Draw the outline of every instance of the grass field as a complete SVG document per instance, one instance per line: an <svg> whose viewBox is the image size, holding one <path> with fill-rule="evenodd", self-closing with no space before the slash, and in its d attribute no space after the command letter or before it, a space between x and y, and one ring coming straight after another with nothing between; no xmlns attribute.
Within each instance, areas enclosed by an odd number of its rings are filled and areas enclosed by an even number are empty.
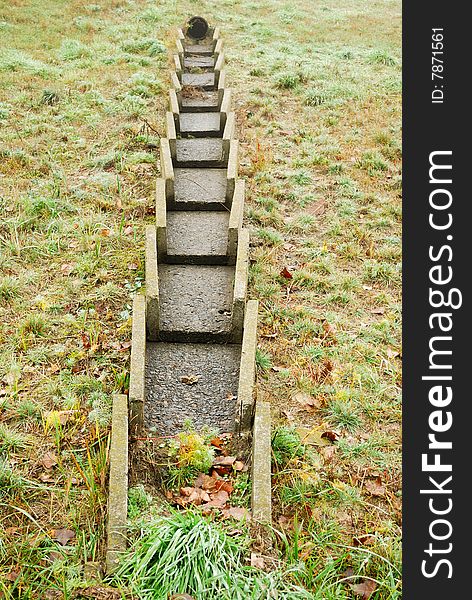
<svg viewBox="0 0 472 600"><path fill-rule="evenodd" d="M144 222L152 223L159 138L163 131L175 28L196 11L221 26L226 46L227 80L233 89L241 148L240 174L247 179L246 221L251 230L251 295L260 299L257 396L271 401L277 433L274 439L274 546L267 554L287 571L289 580L317 599L369 598L373 600L400 599L401 442L401 14L398 0L322 0L317 4L306 0L147 2L143 0L97 0L94 4L62 0L11 0L0 5L0 598L61 598L86 597L121 598L126 593L90 596L83 564L103 559L109 424L112 392L127 390L132 295L144 284ZM266 598L256 586L247 597ZM261 590L277 583L264 581Z"/></svg>

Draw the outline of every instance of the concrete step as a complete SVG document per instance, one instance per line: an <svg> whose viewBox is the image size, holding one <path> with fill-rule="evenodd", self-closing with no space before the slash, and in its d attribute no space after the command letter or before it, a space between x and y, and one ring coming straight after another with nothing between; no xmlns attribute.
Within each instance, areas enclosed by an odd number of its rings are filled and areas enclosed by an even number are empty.
<svg viewBox="0 0 472 600"><path fill-rule="evenodd" d="M168 208L175 210L222 210L226 200L227 180L227 169L191 168L174 168L174 201L169 203Z"/></svg>
<svg viewBox="0 0 472 600"><path fill-rule="evenodd" d="M215 90L216 81L215 72L205 72L203 73L183 73L181 82L182 86L188 86L199 87L206 90Z"/></svg>
<svg viewBox="0 0 472 600"><path fill-rule="evenodd" d="M148 342L146 352L144 422L146 429L155 428L159 435L173 435L183 430L186 419L190 419L197 430L205 426L216 428L223 432L232 431L235 419L241 349L239 345ZM196 380L193 384L187 383Z"/></svg>
<svg viewBox="0 0 472 600"><path fill-rule="evenodd" d="M198 113L180 113L179 118L179 131L181 136L185 137L189 136L194 137L217 137L221 136L221 116L219 112L202 112Z"/></svg>
<svg viewBox="0 0 472 600"><path fill-rule="evenodd" d="M183 63L184 68L193 69L191 68L213 69L215 64L215 59L211 56L188 56L188 55L184 57L184 65Z"/></svg>
<svg viewBox="0 0 472 600"><path fill-rule="evenodd" d="M228 266L184 265L166 265L160 264L158 268L159 284L159 303L160 307L159 322L159 337L160 341L185 342L215 342L224 343L230 340L232 325L231 313L233 300L233 291L235 268Z"/></svg>
<svg viewBox="0 0 472 600"><path fill-rule="evenodd" d="M226 163L223 150L223 140L216 138L199 138L195 139L177 139L175 143L176 151L176 158L175 165L183 167L223 167Z"/></svg>
<svg viewBox="0 0 472 600"><path fill-rule="evenodd" d="M213 44L203 44L183 42L184 52L187 54L196 54L204 56L211 56L214 50L213 48Z"/></svg>
<svg viewBox="0 0 472 600"><path fill-rule="evenodd" d="M167 215L167 253L166 262L170 263L201 264L225 264L227 260L228 236L228 230L230 213L226 211L169 211Z"/></svg>
<svg viewBox="0 0 472 600"><path fill-rule="evenodd" d="M219 95L218 91L206 91L195 88L196 89L188 88L184 88L185 95L182 95L181 102L181 107L183 112L212 112L219 111L220 108Z"/></svg>

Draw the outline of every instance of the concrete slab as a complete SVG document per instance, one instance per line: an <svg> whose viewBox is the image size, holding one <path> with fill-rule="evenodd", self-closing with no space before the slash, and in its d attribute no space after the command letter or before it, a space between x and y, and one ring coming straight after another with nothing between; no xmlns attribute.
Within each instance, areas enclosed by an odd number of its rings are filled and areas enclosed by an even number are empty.
<svg viewBox="0 0 472 600"><path fill-rule="evenodd" d="M271 425L270 404L267 402L257 402L255 412L253 434L252 459L252 483L251 506L253 519L259 523L270 524L271 520Z"/></svg>
<svg viewBox="0 0 472 600"><path fill-rule="evenodd" d="M186 419L191 419L196 429L206 425L224 432L233 431L234 424L241 347L237 345L164 343L149 343L147 348L146 363L146 379L145 424L146 428L156 428L158 435L172 435L182 430ZM182 378L197 378L196 382L190 385L182 382Z"/></svg>
<svg viewBox="0 0 472 600"><path fill-rule="evenodd" d="M179 116L179 129L181 136L204 137L215 137L221 135L221 118L219 112L203 112L199 113L181 113Z"/></svg>
<svg viewBox="0 0 472 600"><path fill-rule="evenodd" d="M190 91L187 87L181 95L181 106L183 111L192 112L215 112L219 111L219 101L220 95L218 91L214 91L194 90Z"/></svg>
<svg viewBox="0 0 472 600"><path fill-rule="evenodd" d="M233 293L233 288L235 268L228 266L186 265L159 265L160 306L160 324L159 339L163 341L194 342L208 342L213 341L223 343L229 340L232 328L232 320L231 316Z"/></svg>
<svg viewBox="0 0 472 600"><path fill-rule="evenodd" d="M246 307L244 325L239 383L238 386L238 422L237 427L239 432L251 430L254 406L253 395L253 390L255 378L255 357L257 345L258 300L248 300Z"/></svg>
<svg viewBox="0 0 472 600"><path fill-rule="evenodd" d="M213 69L215 65L215 59L211 56L190 56L188 55L184 57L184 68L194 68Z"/></svg>
<svg viewBox="0 0 472 600"><path fill-rule="evenodd" d="M193 264L225 264L227 259L228 229L230 214L225 211L173 211L167 213L167 253L166 262Z"/></svg>
<svg viewBox="0 0 472 600"><path fill-rule="evenodd" d="M127 395L113 395L111 438L109 456L109 485L107 517L107 539L106 568L108 575L118 566L120 555L126 550L127 542L127 507L128 485L128 400Z"/></svg>
<svg viewBox="0 0 472 600"><path fill-rule="evenodd" d="M145 352L146 342L146 300L144 295L140 294L136 294L133 300L132 341L130 363L129 390L130 418L130 424L132 431L137 432L142 427L143 417L144 387Z"/></svg>
<svg viewBox="0 0 472 600"><path fill-rule="evenodd" d="M210 56L213 52L213 44L203 44L183 42L184 50L185 54L196 54L205 56Z"/></svg>
<svg viewBox="0 0 472 600"><path fill-rule="evenodd" d="M215 89L216 81L215 72L205 72L203 73L182 73L181 84L183 86L189 86L200 87L204 89L211 90Z"/></svg>
<svg viewBox="0 0 472 600"><path fill-rule="evenodd" d="M176 168L174 172L174 198L169 200L168 208L179 210L220 210L225 203L226 199L227 181L227 173L226 169L184 168Z"/></svg>
<svg viewBox="0 0 472 600"><path fill-rule="evenodd" d="M199 138L195 139L176 139L176 160L177 166L196 167L202 166L215 167L219 167L224 166L223 140L216 138Z"/></svg>

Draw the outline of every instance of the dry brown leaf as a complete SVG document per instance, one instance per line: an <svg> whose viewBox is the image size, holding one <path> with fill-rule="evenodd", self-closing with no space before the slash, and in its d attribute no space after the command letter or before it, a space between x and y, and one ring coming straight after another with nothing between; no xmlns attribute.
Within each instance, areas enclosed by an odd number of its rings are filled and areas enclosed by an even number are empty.
<svg viewBox="0 0 472 600"><path fill-rule="evenodd" d="M386 491L385 487L383 486L379 477L375 480L367 480L364 485L366 490L373 496L381 497L385 495Z"/></svg>
<svg viewBox="0 0 472 600"><path fill-rule="evenodd" d="M53 532L52 538L63 546L67 545L71 540L75 538L75 531L68 529L54 529Z"/></svg>
<svg viewBox="0 0 472 600"><path fill-rule="evenodd" d="M237 520L249 520L250 516L248 509L241 507L231 507L227 509L222 510L224 518L231 517Z"/></svg>
<svg viewBox="0 0 472 600"><path fill-rule="evenodd" d="M253 552L251 552L251 566L255 568L262 569L263 569L265 565L263 557Z"/></svg>
<svg viewBox="0 0 472 600"><path fill-rule="evenodd" d="M376 582L369 579L365 579L362 583L356 584L349 584L354 594L361 596L362 600L369 600L370 596L376 591L377 587Z"/></svg>
<svg viewBox="0 0 472 600"><path fill-rule="evenodd" d="M191 385L195 384L200 380L201 376L202 375L193 375L189 376L183 376L180 378L181 382L187 385Z"/></svg>
<svg viewBox="0 0 472 600"><path fill-rule="evenodd" d="M41 459L41 463L44 468L49 469L58 464L57 457L54 452L47 452Z"/></svg>

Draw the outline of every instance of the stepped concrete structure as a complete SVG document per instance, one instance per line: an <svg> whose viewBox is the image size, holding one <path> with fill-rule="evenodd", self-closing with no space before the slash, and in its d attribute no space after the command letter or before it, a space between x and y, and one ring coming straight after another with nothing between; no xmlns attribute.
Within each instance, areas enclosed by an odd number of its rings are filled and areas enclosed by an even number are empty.
<svg viewBox="0 0 472 600"><path fill-rule="evenodd" d="M252 513L259 522L270 522L270 410L266 403L255 404L253 399L258 303L247 299L249 232L243 227L244 181L238 178L238 142L235 136L235 116L231 108L231 90L226 87L223 44L218 28L211 28L202 17L193 17L178 34L166 122L166 137L160 141L160 175L156 183L156 223L146 227L145 261L146 279L145 293L134 298L128 413L123 417L123 396L117 396L114 403L108 520L108 570L113 570L119 555L126 547L126 503L123 495L128 481L123 457L128 455L128 420L130 434L137 436L149 431L166 436L178 433L189 419L197 429L206 425L224 432L251 433L256 415L252 444L253 458Z"/></svg>

